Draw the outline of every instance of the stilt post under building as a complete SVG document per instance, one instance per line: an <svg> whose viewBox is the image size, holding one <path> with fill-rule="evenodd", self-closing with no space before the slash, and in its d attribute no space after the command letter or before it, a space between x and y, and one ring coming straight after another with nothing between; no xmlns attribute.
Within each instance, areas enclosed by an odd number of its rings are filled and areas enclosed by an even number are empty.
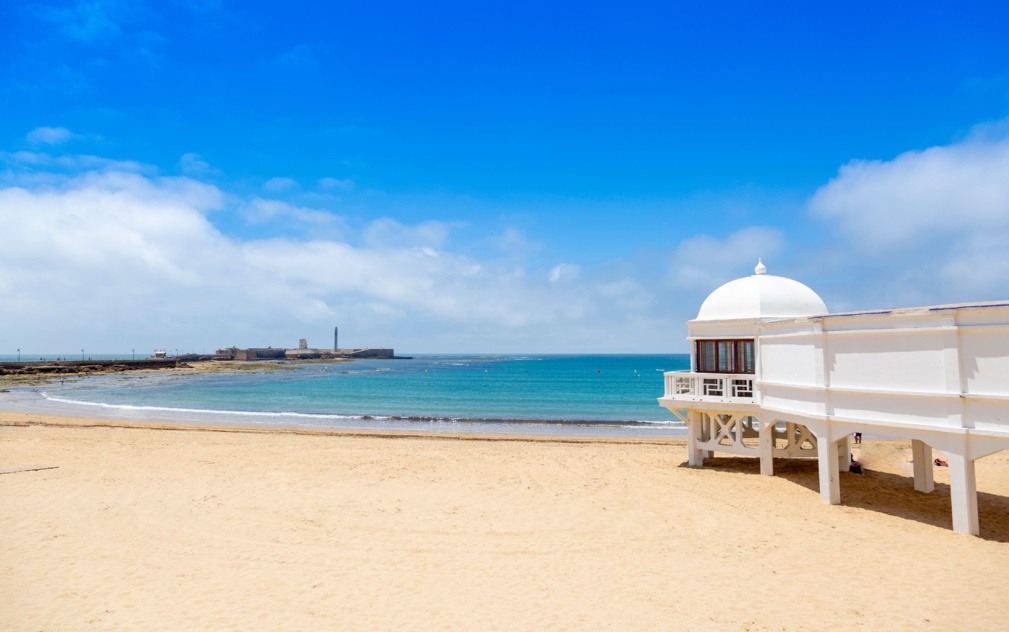
<svg viewBox="0 0 1009 632"><path fill-rule="evenodd" d="M917 491L927 493L931 493L934 489L932 451L930 446L921 440L912 439L911 443L912 449L913 468L914 476L914 486Z"/></svg>
<svg viewBox="0 0 1009 632"><path fill-rule="evenodd" d="M700 429L701 422L700 417L701 413L691 410L688 417L689 421L687 425L688 435L688 465L692 467L703 467L703 456L702 451L697 445L701 428Z"/></svg>
<svg viewBox="0 0 1009 632"><path fill-rule="evenodd" d="M759 452L760 464L760 474L768 476L773 476L774 425L776 420L770 419L765 419L760 422Z"/></svg>
<svg viewBox="0 0 1009 632"><path fill-rule="evenodd" d="M974 461L963 455L951 453L948 456L953 526L954 531L971 535L979 535L979 522L977 501L975 468Z"/></svg>
<svg viewBox="0 0 1009 632"><path fill-rule="evenodd" d="M837 443L829 440L829 431L817 437L819 483L821 499L825 502L831 504L840 504L840 492L838 467L840 461L837 449Z"/></svg>

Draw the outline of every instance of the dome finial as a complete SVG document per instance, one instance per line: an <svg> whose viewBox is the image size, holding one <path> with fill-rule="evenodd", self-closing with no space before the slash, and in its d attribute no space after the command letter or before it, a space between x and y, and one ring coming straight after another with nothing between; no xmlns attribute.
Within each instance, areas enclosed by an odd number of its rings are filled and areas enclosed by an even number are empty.
<svg viewBox="0 0 1009 632"><path fill-rule="evenodd" d="M758 258L758 263L754 270L756 275L761 275L766 274L767 268L762 262L762 258Z"/></svg>

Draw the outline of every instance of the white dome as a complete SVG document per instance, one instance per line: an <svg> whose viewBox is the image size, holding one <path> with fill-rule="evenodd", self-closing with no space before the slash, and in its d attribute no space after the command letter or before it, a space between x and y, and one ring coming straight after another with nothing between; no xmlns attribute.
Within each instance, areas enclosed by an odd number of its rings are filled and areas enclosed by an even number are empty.
<svg viewBox="0 0 1009 632"><path fill-rule="evenodd" d="M815 292L805 285L791 279L766 274L766 268L759 262L755 274L726 283L710 294L702 305L696 319L702 321L739 319L784 318L823 315L828 313L825 303Z"/></svg>

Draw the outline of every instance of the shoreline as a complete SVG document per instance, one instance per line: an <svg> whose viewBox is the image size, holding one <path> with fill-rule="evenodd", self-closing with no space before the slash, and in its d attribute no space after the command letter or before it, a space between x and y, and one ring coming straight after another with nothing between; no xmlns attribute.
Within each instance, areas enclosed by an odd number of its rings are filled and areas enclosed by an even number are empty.
<svg viewBox="0 0 1009 632"><path fill-rule="evenodd" d="M658 437L601 436L558 434L520 434L512 433L498 434L486 433L409 431L376 429L310 428L265 426L245 426L238 424L209 424L178 422L147 421L38 413L24 413L0 409L0 427L19 428L43 427L48 428L94 428L161 431L182 431L263 435L267 434L327 437L399 439L418 439L460 441L498 441L560 443L617 443L678 446L685 449L686 440L680 436Z"/></svg>
<svg viewBox="0 0 1009 632"><path fill-rule="evenodd" d="M175 423L191 426L277 428L312 430L329 430L364 433L383 432L442 434L504 435L515 436L601 436L641 438L685 438L686 426L674 419L667 421L567 419L487 418L466 418L388 415L192 409L124 404L110 404L73 400L47 394L41 387L26 385L0 392L0 411L88 419L102 419L112 422L127 421L146 424Z"/></svg>

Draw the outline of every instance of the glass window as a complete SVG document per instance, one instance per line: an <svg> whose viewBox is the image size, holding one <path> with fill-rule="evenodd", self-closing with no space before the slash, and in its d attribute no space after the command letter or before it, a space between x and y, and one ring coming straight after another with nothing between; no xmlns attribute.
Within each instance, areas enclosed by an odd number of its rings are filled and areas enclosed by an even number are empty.
<svg viewBox="0 0 1009 632"><path fill-rule="evenodd" d="M755 348L753 339L745 339L741 340L702 340L696 342L695 353L695 368L696 372L715 373L755 373Z"/></svg>
<svg viewBox="0 0 1009 632"><path fill-rule="evenodd" d="M717 341L718 367L718 372L734 372L733 341Z"/></svg>
<svg viewBox="0 0 1009 632"><path fill-rule="evenodd" d="M752 340L740 340L733 341L735 361L735 372L740 373L754 373L755 364L754 357L754 346Z"/></svg>
<svg viewBox="0 0 1009 632"><path fill-rule="evenodd" d="M698 341L697 346L697 372L716 372L716 345L715 341Z"/></svg>

